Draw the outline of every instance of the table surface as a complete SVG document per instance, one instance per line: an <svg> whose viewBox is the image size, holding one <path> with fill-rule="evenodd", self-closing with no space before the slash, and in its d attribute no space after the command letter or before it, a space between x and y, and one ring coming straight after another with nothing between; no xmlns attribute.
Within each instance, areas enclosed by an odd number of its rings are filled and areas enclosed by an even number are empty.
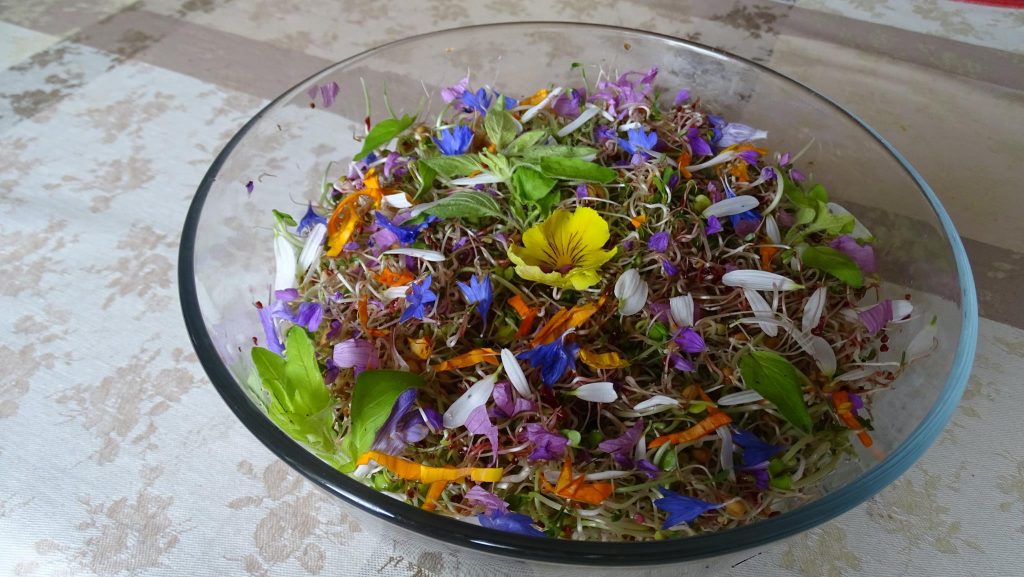
<svg viewBox="0 0 1024 577"><path fill-rule="evenodd" d="M586 0L433 0L429 2L164 0L0 0L0 308L0 575L458 575L459 558L442 553L408 554L394 538L365 530L337 504L276 459L237 422L211 386L191 350L178 307L175 264L180 228L196 186L222 144L260 107L299 79L353 53L400 37L459 25L510 20L584 20L658 31L733 51L806 82L857 112L893 142L919 168L955 219L972 260L983 312L977 358L964 401L939 440L913 469L872 500L836 520L762 553L728 575L1019 575L1024 532L1024 423L1017 409L1024 406L1024 310L1017 297L1024 274L1024 240L1019 179L1008 174L1024 160L1020 140L1024 114L1024 10L948 1L824 0L737 2Z"/></svg>

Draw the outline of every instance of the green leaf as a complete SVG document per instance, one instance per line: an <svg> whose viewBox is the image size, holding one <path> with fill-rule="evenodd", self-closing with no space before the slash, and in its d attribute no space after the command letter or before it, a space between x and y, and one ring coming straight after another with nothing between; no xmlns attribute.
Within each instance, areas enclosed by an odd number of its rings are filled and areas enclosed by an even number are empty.
<svg viewBox="0 0 1024 577"><path fill-rule="evenodd" d="M537 145L526 150L521 154L526 159L535 161L547 157L552 156L566 158L574 158L589 157L597 154L598 150L590 147L576 147L564 145Z"/></svg>
<svg viewBox="0 0 1024 577"><path fill-rule="evenodd" d="M784 418L800 430L810 433L812 426L812 421L803 399L801 388L806 379L790 362L776 352L764 350L752 350L741 357L739 365L743 381L747 387L754 390L776 407Z"/></svg>
<svg viewBox="0 0 1024 577"><path fill-rule="evenodd" d="M421 387L425 382L420 375L406 371L386 370L363 370L357 377L353 388L349 412L350 428L342 443L342 449L353 462L361 455L370 449L376 434L389 415L399 395L407 389ZM354 465L350 461L349 470L354 469Z"/></svg>
<svg viewBox="0 0 1024 577"><path fill-rule="evenodd" d="M437 175L437 171L431 166L421 160L414 162L416 170L420 179L420 184L414 197L414 198L418 198L431 189L433 182Z"/></svg>
<svg viewBox="0 0 1024 577"><path fill-rule="evenodd" d="M444 218L475 217L488 216L498 218L504 218L504 213L493 197L486 193L477 191L459 191L438 200L430 207L422 212Z"/></svg>
<svg viewBox="0 0 1024 577"><path fill-rule="evenodd" d="M557 189L553 189L552 191L542 198L536 201L536 205L539 209L541 218L545 218L553 212L554 208L562 199L561 192ZM567 298L571 291L563 291L563 297Z"/></svg>
<svg viewBox="0 0 1024 577"><path fill-rule="evenodd" d="M809 235L820 232L830 236L834 236L851 232L855 225L855 218L850 215L839 215L831 212L825 203L820 201L812 201L816 203L814 208L802 207L797 210L795 224L786 234L785 243L791 245L796 244Z"/></svg>
<svg viewBox="0 0 1024 577"><path fill-rule="evenodd" d="M617 173L613 169L575 158L551 157L543 157L540 161L541 172L547 176L555 178L593 182L605 184L615 180Z"/></svg>
<svg viewBox="0 0 1024 577"><path fill-rule="evenodd" d="M512 177L513 168L508 158L500 154L494 154L486 151L482 151L480 156L487 168L488 172L507 182Z"/></svg>
<svg viewBox="0 0 1024 577"><path fill-rule="evenodd" d="M422 159L417 162L429 167L439 174L447 178L455 178L469 175L475 172L481 171L485 169L476 155L449 155L426 159Z"/></svg>
<svg viewBox="0 0 1024 577"><path fill-rule="evenodd" d="M270 394L270 403L282 408L291 406L285 385L286 381L285 374L285 359L264 347L254 347L251 351L252 360L262 383L263 388Z"/></svg>
<svg viewBox="0 0 1024 577"><path fill-rule="evenodd" d="M833 276L852 287L859 288L863 286L863 273L852 258L841 252L828 246L813 246L805 249L800 256L802 262L805 266L823 271Z"/></svg>
<svg viewBox="0 0 1024 577"><path fill-rule="evenodd" d="M323 377L319 369L311 339L305 330L297 326L293 326L288 332L285 345L286 361L284 369L286 382L294 391L297 404L296 409L305 409L308 416L323 409L331 403L331 396L324 383Z"/></svg>
<svg viewBox="0 0 1024 577"><path fill-rule="evenodd" d="M806 193L795 183L788 177L783 176L784 190L785 197L799 207L816 208L816 201Z"/></svg>
<svg viewBox="0 0 1024 577"><path fill-rule="evenodd" d="M548 194L555 185L557 181L542 174L538 171L526 166L519 166L514 170L509 185L520 201L538 201Z"/></svg>
<svg viewBox="0 0 1024 577"><path fill-rule="evenodd" d="M542 130L532 130L522 134L508 145L504 151L507 156L516 156L523 155L537 144L541 140L547 136L549 132Z"/></svg>
<svg viewBox="0 0 1024 577"><path fill-rule="evenodd" d="M560 433L564 436L569 439L568 446L575 448L579 448L581 440L581 433L575 430L567 429L561 429Z"/></svg>
<svg viewBox="0 0 1024 577"><path fill-rule="evenodd" d="M364 159L370 153L399 135L412 125L415 120L414 116L406 115L401 118L390 118L375 124L365 138L361 151L352 158L357 161Z"/></svg>
<svg viewBox="0 0 1024 577"><path fill-rule="evenodd" d="M274 209L272 211L275 218L278 222L283 224L287 226L297 226L297 223L292 216L286 213Z"/></svg>
<svg viewBox="0 0 1024 577"><path fill-rule="evenodd" d="M503 110L492 110L485 116L484 128L489 140L500 150L515 139L518 129L517 123L510 113Z"/></svg>
<svg viewBox="0 0 1024 577"><path fill-rule="evenodd" d="M828 195L826 190L821 184L817 184L807 192L807 196L812 199L818 202L824 203L828 203Z"/></svg>

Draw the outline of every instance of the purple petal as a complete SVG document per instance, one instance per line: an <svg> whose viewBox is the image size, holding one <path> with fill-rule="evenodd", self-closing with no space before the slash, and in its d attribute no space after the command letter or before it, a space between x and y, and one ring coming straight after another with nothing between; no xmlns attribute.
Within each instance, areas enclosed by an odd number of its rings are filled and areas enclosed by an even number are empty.
<svg viewBox="0 0 1024 577"><path fill-rule="evenodd" d="M664 253L667 249L669 244L670 236L668 232L660 231L651 236L648 242L648 249L655 252Z"/></svg>
<svg viewBox="0 0 1024 577"><path fill-rule="evenodd" d="M325 107L330 107L334 103L340 88L337 82L333 81L325 84L320 87L320 92L324 108Z"/></svg>
<svg viewBox="0 0 1024 577"><path fill-rule="evenodd" d="M297 288L288 288L290 289L277 290L274 292L274 296L277 301L282 302L291 302L299 299L299 294Z"/></svg>
<svg viewBox="0 0 1024 577"><path fill-rule="evenodd" d="M251 195L254 189L254 184L252 180L250 180L245 184L245 188L247 192L247 194Z"/></svg>
<svg viewBox="0 0 1024 577"><path fill-rule="evenodd" d="M476 516L483 527L529 536L540 537L546 537L546 535L538 529L533 526L534 522L533 519L524 514L516 513L497 514L489 515L480 514Z"/></svg>
<svg viewBox="0 0 1024 577"><path fill-rule="evenodd" d="M741 123L728 123L722 128L720 137L716 140L715 145L721 148L725 148L734 145L765 137L767 134L764 130L757 129Z"/></svg>
<svg viewBox="0 0 1024 577"><path fill-rule="evenodd" d="M616 438L603 441L598 445L598 449L614 455L629 458L637 444L645 426L642 418L636 421L626 432Z"/></svg>
<svg viewBox="0 0 1024 577"><path fill-rule="evenodd" d="M669 356L669 362L674 369L684 372L691 372L695 370L695 366L692 361L689 360L676 353L671 353Z"/></svg>
<svg viewBox="0 0 1024 577"><path fill-rule="evenodd" d="M515 394L514 389L508 381L501 381L496 384L491 396L494 401L494 406L489 413L492 417L499 418L511 418L522 412L532 411L536 409L536 405L533 401L519 397Z"/></svg>
<svg viewBox="0 0 1024 577"><path fill-rule="evenodd" d="M417 388L409 388L402 392L397 398L388 417L378 430L371 449L390 454L396 454L405 448L405 444L398 434L399 423L412 407L415 402L417 394Z"/></svg>
<svg viewBox="0 0 1024 577"><path fill-rule="evenodd" d="M681 89L677 94L673 101L673 105L678 106L690 99L690 92L686 89Z"/></svg>
<svg viewBox="0 0 1024 577"><path fill-rule="evenodd" d="M843 235L832 241L829 246L849 256L857 265L863 273L873 273L876 269L875 258L873 248L870 244L861 245L851 236Z"/></svg>
<svg viewBox="0 0 1024 577"><path fill-rule="evenodd" d="M479 505L484 507L487 515L493 515L497 513L509 513L508 503L492 493L484 489L479 485L475 485L464 494L463 502L473 505Z"/></svg>
<svg viewBox="0 0 1024 577"><path fill-rule="evenodd" d="M855 393L849 393L848 395L850 402L852 406L853 412L857 412L865 405L861 396Z"/></svg>
<svg viewBox="0 0 1024 577"><path fill-rule="evenodd" d="M790 177L793 181L797 183L803 183L806 179L805 175L800 171L794 168L790 170Z"/></svg>
<svg viewBox="0 0 1024 577"><path fill-rule="evenodd" d="M341 342L335 345L333 352L333 359L335 364L341 368L354 368L361 370L368 368L374 368L378 366L379 361L375 350L371 343L361 339L353 338Z"/></svg>
<svg viewBox="0 0 1024 577"><path fill-rule="evenodd" d="M716 216L713 215L708 217L706 228L706 234L710 235L715 234L722 232L723 228L722 224Z"/></svg>
<svg viewBox="0 0 1024 577"><path fill-rule="evenodd" d="M469 415L465 423L467 430L471 433L485 435L490 443L492 452L492 464L496 464L498 459L498 429L490 422L485 405L480 405L473 410Z"/></svg>
<svg viewBox="0 0 1024 577"><path fill-rule="evenodd" d="M865 310L858 312L858 317L868 330L869 334L874 335L883 329L887 323L893 320L892 300L886 299Z"/></svg>
<svg viewBox="0 0 1024 577"><path fill-rule="evenodd" d="M579 183L576 188L576 195L577 199L581 199L589 197L587 185L584 183Z"/></svg>
<svg viewBox="0 0 1024 577"><path fill-rule="evenodd" d="M722 507L723 504L710 503L696 498L681 495L664 488L658 488L663 497L654 501L654 505L659 509L668 513L668 516L662 527L664 530L682 523L686 523L695 519L704 512Z"/></svg>
<svg viewBox="0 0 1024 577"><path fill-rule="evenodd" d="M706 345L701 335L688 326L676 335L674 339L675 343L679 346L682 351L689 353L701 353L706 349Z"/></svg>
<svg viewBox="0 0 1024 577"><path fill-rule="evenodd" d="M304 302L299 305L298 311L295 317L295 324L303 326L310 332L315 332L321 323L324 315L323 307L319 303L313 302Z"/></svg>
<svg viewBox="0 0 1024 577"><path fill-rule="evenodd" d="M281 342L270 311L265 307L261 307L257 310L265 333L265 337L267 348L280 356L284 351L284 346Z"/></svg>
<svg viewBox="0 0 1024 577"><path fill-rule="evenodd" d="M672 277L679 273L679 268L669 261L665 259L662 263L663 272L669 277Z"/></svg>
<svg viewBox="0 0 1024 577"><path fill-rule="evenodd" d="M455 84L451 86L442 88L441 93L441 97L445 103L449 103L461 97L468 87L469 77L465 77Z"/></svg>
<svg viewBox="0 0 1024 577"><path fill-rule="evenodd" d="M539 424L535 423L526 424L524 431L525 438L534 444L535 448L528 457L529 461L542 460L560 460L564 455L568 440L566 437L549 431Z"/></svg>

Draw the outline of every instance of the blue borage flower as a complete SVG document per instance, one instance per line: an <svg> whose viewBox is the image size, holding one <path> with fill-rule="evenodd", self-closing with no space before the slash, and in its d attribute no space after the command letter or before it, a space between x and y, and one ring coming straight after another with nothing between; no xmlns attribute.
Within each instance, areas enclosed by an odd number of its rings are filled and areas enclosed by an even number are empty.
<svg viewBox="0 0 1024 577"><path fill-rule="evenodd" d="M473 138L473 132L470 127L463 125L458 125L450 129L444 129L440 130L439 138L433 139L439 150L445 155L458 155L463 154L468 150Z"/></svg>
<svg viewBox="0 0 1024 577"><path fill-rule="evenodd" d="M775 455L785 450L785 446L766 443L749 431L737 428L733 428L733 439L734 443L743 449L742 462L744 467L754 467L763 463Z"/></svg>
<svg viewBox="0 0 1024 577"><path fill-rule="evenodd" d="M628 153L633 154L642 153L652 151L658 140L657 133L653 130L648 132L641 127L628 130L626 139L618 138L619 145Z"/></svg>
<svg viewBox="0 0 1024 577"><path fill-rule="evenodd" d="M654 500L655 507L669 514L661 529L668 529L682 523L689 523L705 512L723 507L725 503L711 503L695 498L681 495L661 486L658 490L662 494L662 498Z"/></svg>
<svg viewBox="0 0 1024 577"><path fill-rule="evenodd" d="M541 369L542 382L550 388L564 374L567 369L575 370L575 361L580 346L573 341L566 343L566 336L572 331L568 331L548 344L538 346L530 350L519 354L517 358L528 361L535 368Z"/></svg>
<svg viewBox="0 0 1024 577"><path fill-rule="evenodd" d="M327 218L316 213L310 203L308 203L307 211L300 221L297 228L297 233L301 235L318 223L327 225Z"/></svg>
<svg viewBox="0 0 1024 577"><path fill-rule="evenodd" d="M529 536L538 537L546 537L548 536L534 526L534 520L525 514L517 513L503 513L495 511L489 514L478 514L477 518L483 527Z"/></svg>
<svg viewBox="0 0 1024 577"><path fill-rule="evenodd" d="M422 319L425 313L426 306L436 301L437 297L436 293L430 290L432 279L432 275L428 275L419 283L412 284L410 288L411 293L406 296L406 307L401 316L398 322L405 322L413 318Z"/></svg>
<svg viewBox="0 0 1024 577"><path fill-rule="evenodd" d="M376 212L375 217L377 225L391 232L398 239L399 243L406 246L415 242L417 236L421 231L432 223L438 219L431 214L418 224L409 226L401 226L395 224L380 212Z"/></svg>
<svg viewBox="0 0 1024 577"><path fill-rule="evenodd" d="M480 314L483 321L484 327L486 330L489 310L493 300L493 292L490 274L488 273L482 277L472 276L468 284L457 280L457 284L468 304L477 304L477 310Z"/></svg>

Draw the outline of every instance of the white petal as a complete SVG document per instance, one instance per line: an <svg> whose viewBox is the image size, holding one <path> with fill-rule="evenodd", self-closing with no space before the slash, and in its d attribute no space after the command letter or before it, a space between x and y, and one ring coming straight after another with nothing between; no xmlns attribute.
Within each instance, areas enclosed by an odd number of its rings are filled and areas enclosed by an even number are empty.
<svg viewBox="0 0 1024 577"><path fill-rule="evenodd" d="M899 322L912 314L914 308L911 302L907 300L897 299L899 300L892 300L893 322Z"/></svg>
<svg viewBox="0 0 1024 577"><path fill-rule="evenodd" d="M413 206L411 202L408 199L406 193L397 193L389 195L385 195L384 200L387 204L395 208L401 209Z"/></svg>
<svg viewBox="0 0 1024 577"><path fill-rule="evenodd" d="M773 244L781 244L782 240L781 233L775 218L771 214L765 217L765 231L766 235Z"/></svg>
<svg viewBox="0 0 1024 577"><path fill-rule="evenodd" d="M640 412L655 408L662 409L677 406L680 404L678 400L662 395L656 395L639 403L633 407L634 411Z"/></svg>
<svg viewBox="0 0 1024 577"><path fill-rule="evenodd" d="M612 382L596 382L583 385L576 389L573 394L579 398L590 402L605 403L609 403L615 401L618 397Z"/></svg>
<svg viewBox="0 0 1024 577"><path fill-rule="evenodd" d="M626 316L634 314L643 309L647 302L648 290L648 285L640 276L636 269L629 269L621 274L614 288L614 294L620 301L619 311L621 315Z"/></svg>
<svg viewBox="0 0 1024 577"><path fill-rule="evenodd" d="M688 293L684 295L671 298L669 302L670 308L670 316L674 323L679 327L688 327L693 326L694 308L694 302L691 294Z"/></svg>
<svg viewBox="0 0 1024 577"><path fill-rule="evenodd" d="M532 393L527 380L523 371L514 354L508 349L503 348L500 353L502 365L509 381L520 395L525 398L532 398Z"/></svg>
<svg viewBox="0 0 1024 577"><path fill-rule="evenodd" d="M559 96L564 89L561 87L557 87L547 94L545 98L522 114L520 122L527 122L535 116L555 98Z"/></svg>
<svg viewBox="0 0 1024 577"><path fill-rule="evenodd" d="M470 413L478 407L484 405L491 396L498 374L493 374L478 381L474 384L450 406L443 416L443 425L447 428L456 428L464 425Z"/></svg>
<svg viewBox="0 0 1024 577"><path fill-rule="evenodd" d="M322 250L323 241L327 231L327 227L322 223L316 223L310 231L307 237L303 248L299 256L299 267L303 274L318 260Z"/></svg>
<svg viewBox="0 0 1024 577"><path fill-rule="evenodd" d="M450 184L457 186L474 186L478 184L487 184L503 182L503 179L493 174L484 172L478 175L470 177L465 177L452 180Z"/></svg>
<svg viewBox="0 0 1024 577"><path fill-rule="evenodd" d="M755 317L759 318L770 319L774 318L774 312L771 307L763 297L756 291L749 289L744 289L743 293ZM777 336L777 327L770 323L761 323L760 327L764 333L771 337Z"/></svg>
<svg viewBox="0 0 1024 577"><path fill-rule="evenodd" d="M410 218L414 218L425 211L435 206L441 202L439 201L434 201L432 202L416 204L409 212Z"/></svg>
<svg viewBox="0 0 1024 577"><path fill-rule="evenodd" d="M724 199L707 207L702 213L703 218L707 218L711 216L719 217L723 217L735 215L742 213L757 207L759 204L758 198L748 195L742 195Z"/></svg>
<svg viewBox="0 0 1024 577"><path fill-rule="evenodd" d="M407 295L408 289L408 284L404 285L398 286L388 288L384 293L384 297L386 301L390 301L399 298L403 298Z"/></svg>
<svg viewBox="0 0 1024 577"><path fill-rule="evenodd" d="M753 390L747 390L723 396L715 403L720 406L730 406L754 403L763 400L763 398L760 394Z"/></svg>
<svg viewBox="0 0 1024 577"><path fill-rule="evenodd" d="M726 150L709 160L699 164L687 166L686 171L693 172L730 161L736 157L736 152L730 150Z"/></svg>
<svg viewBox="0 0 1024 577"><path fill-rule="evenodd" d="M836 382L855 381L867 378L871 376L879 370L877 368L861 367L844 373L833 380Z"/></svg>
<svg viewBox="0 0 1024 577"><path fill-rule="evenodd" d="M641 435L638 440L637 444L634 449L634 460L638 461L642 460L646 458L646 453L647 449L645 436Z"/></svg>
<svg viewBox="0 0 1024 577"><path fill-rule="evenodd" d="M801 329L805 332L809 332L819 324L826 300L827 290L825 287L819 287L808 299L803 310Z"/></svg>
<svg viewBox="0 0 1024 577"><path fill-rule="evenodd" d="M906 348L906 361L910 362L929 354L936 345L936 337L938 329L937 324L937 318L933 318L930 323L923 328L911 341Z"/></svg>
<svg viewBox="0 0 1024 577"><path fill-rule="evenodd" d="M869 230L850 212L840 205L833 202L827 203L827 208L834 214L842 216L854 216L854 228L850 236L856 239L870 240L873 237Z"/></svg>
<svg viewBox="0 0 1024 577"><path fill-rule="evenodd" d="M587 104L586 107L580 115L557 132L557 137L563 137L575 131L581 127L593 117L600 113L600 109L592 104Z"/></svg>
<svg viewBox="0 0 1024 577"><path fill-rule="evenodd" d="M813 357L816 363L825 375L830 376L835 373L837 366L837 362L834 351L827 341L821 337L797 330L795 326L789 325L790 334L793 338L801 347L806 352Z"/></svg>
<svg viewBox="0 0 1024 577"><path fill-rule="evenodd" d="M597 481L614 479L632 475L634 471L628 471L609 470L585 474L585 480L590 481Z"/></svg>
<svg viewBox="0 0 1024 577"><path fill-rule="evenodd" d="M756 290L775 290L786 291L802 288L802 286L791 279L777 274L764 271L754 270L734 270L723 275L722 282L727 286L738 287Z"/></svg>
<svg viewBox="0 0 1024 577"><path fill-rule="evenodd" d="M727 424L716 429L718 435L722 442L720 450L720 462L723 470L732 471L734 467L733 460L734 445L732 435Z"/></svg>
<svg viewBox="0 0 1024 577"><path fill-rule="evenodd" d="M383 252L382 255L401 255L410 256L424 260L434 262L440 262L445 260L445 256L440 252L432 250L409 248L397 248Z"/></svg>
<svg viewBox="0 0 1024 577"><path fill-rule="evenodd" d="M294 248L290 242L281 235L276 235L274 242L274 248L276 267L274 290L283 290L296 287L296 256Z"/></svg>

